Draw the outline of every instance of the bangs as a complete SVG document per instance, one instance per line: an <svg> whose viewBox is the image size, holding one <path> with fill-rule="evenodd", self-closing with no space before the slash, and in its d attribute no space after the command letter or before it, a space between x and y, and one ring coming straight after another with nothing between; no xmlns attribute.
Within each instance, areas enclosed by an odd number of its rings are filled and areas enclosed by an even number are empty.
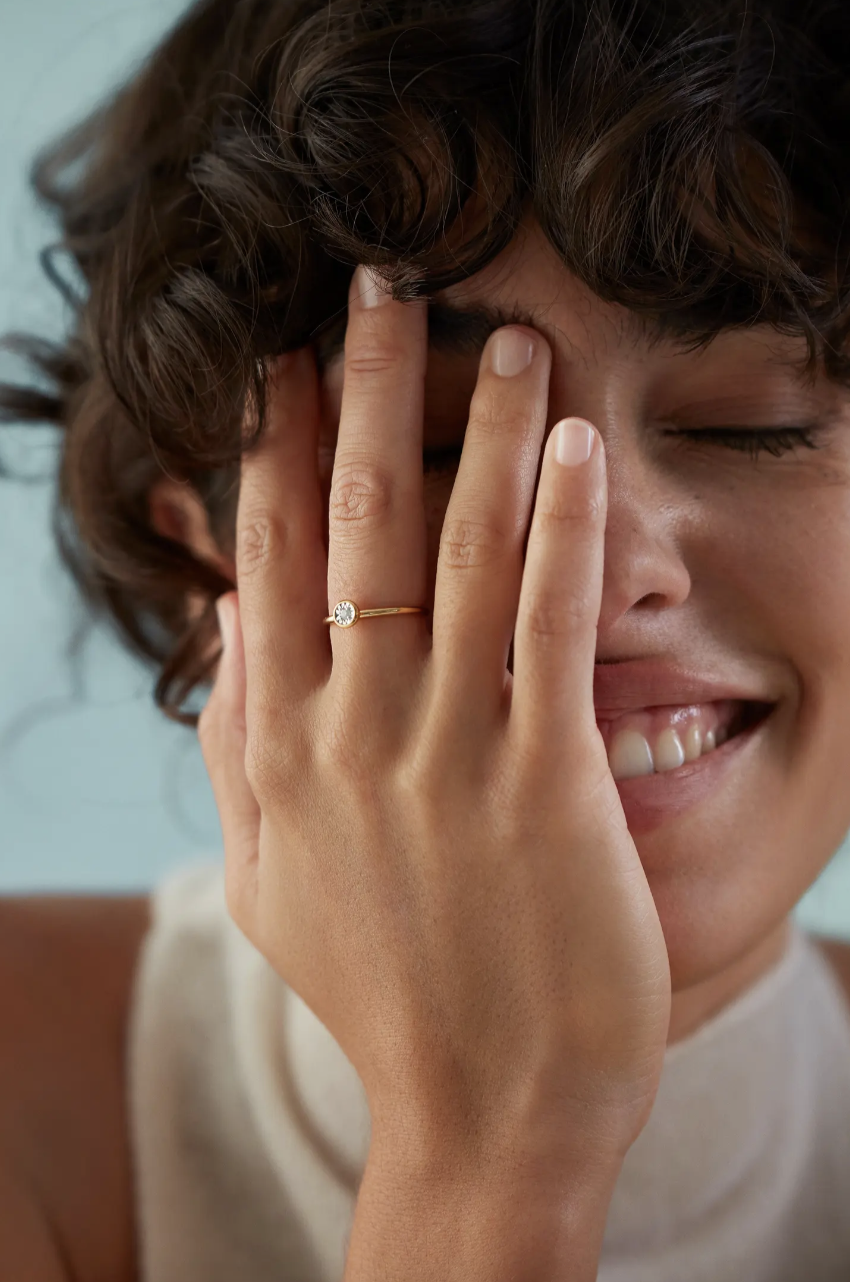
<svg viewBox="0 0 850 1282"><path fill-rule="evenodd" d="M371 33L372 97L362 95L367 63L326 72L321 93L311 93L307 71L281 121L288 135L300 135L316 189L313 212L316 236L345 262L365 261L383 271L401 297L437 292L479 270L509 242L523 210L530 207L565 266L600 297L652 318L656 325L699 344L726 327L769 323L784 332L806 335L812 356L838 361L848 303L848 94L840 51L847 46L847 19L795 11L793 31L757 4L732 14L730 5L622 3L540 4L525 27L520 5L458 5L441 26Z"/></svg>

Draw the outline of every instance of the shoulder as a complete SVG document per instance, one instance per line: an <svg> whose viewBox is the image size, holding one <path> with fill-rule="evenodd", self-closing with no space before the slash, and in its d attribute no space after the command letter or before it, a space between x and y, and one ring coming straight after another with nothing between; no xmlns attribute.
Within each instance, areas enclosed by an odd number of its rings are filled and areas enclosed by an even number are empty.
<svg viewBox="0 0 850 1282"><path fill-rule="evenodd" d="M131 1279L135 1252L131 1175L125 1094L125 1038L137 957L151 919L147 897L34 896L0 899L0 1160L0 1183L21 1206L13 1228L29 1234L30 1250L43 1252L48 1247L37 1239L40 1222L55 1259L67 1265L61 1272L38 1274L47 1277ZM6 1276L15 1248L5 1231L0 1252L0 1275Z"/></svg>

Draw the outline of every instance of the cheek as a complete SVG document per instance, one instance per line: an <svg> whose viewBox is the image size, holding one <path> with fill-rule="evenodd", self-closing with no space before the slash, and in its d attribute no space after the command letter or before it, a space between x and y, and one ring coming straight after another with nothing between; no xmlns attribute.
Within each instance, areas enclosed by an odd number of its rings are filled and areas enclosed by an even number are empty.
<svg viewBox="0 0 850 1282"><path fill-rule="evenodd" d="M713 583L717 603L728 623L745 625L752 641L791 663L809 677L848 672L850 660L850 487L821 488L790 485L761 494L743 490L705 511L701 561L705 581Z"/></svg>
<svg viewBox="0 0 850 1282"><path fill-rule="evenodd" d="M741 653L763 658L766 669L785 674L786 706L779 709L770 748L777 788L768 808L781 817L785 838L795 835L788 849L808 850L815 861L834 850L850 823L850 794L843 776L850 746L850 487L815 485L798 476L795 484L760 495L752 489L713 507L700 558L694 559L708 590L695 593L705 608L705 625L730 640Z"/></svg>
<svg viewBox="0 0 850 1282"><path fill-rule="evenodd" d="M814 484L798 472L787 486L769 478L766 466L763 483L725 478L723 486L694 485L677 496L679 512L691 504L677 529L681 552L691 576L690 610L695 648L703 636L712 652L739 659L746 670L760 674L784 695L758 750L712 803L636 839L665 931L675 987L684 987L717 972L789 913L837 849L850 826L850 794L845 777L850 744L850 584L850 488Z"/></svg>

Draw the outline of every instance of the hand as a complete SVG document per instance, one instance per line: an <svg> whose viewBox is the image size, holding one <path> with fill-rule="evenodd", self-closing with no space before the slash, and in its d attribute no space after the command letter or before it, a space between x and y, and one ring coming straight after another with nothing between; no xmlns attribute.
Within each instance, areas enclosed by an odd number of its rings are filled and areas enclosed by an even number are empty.
<svg viewBox="0 0 850 1282"><path fill-rule="evenodd" d="M546 428L551 351L540 333L514 325L491 335L482 358L461 460L443 528L432 619L417 614L365 620L344 631L321 621L342 598L366 606L423 604L428 595L422 465L423 387L427 353L427 305L364 301L367 279L358 271L351 290L341 417L331 488L327 556L317 456L319 393L313 357L306 349L276 363L266 434L242 464L236 555L238 592L221 599L225 652L198 730L224 833L228 909L239 927L332 1033L362 1079L375 1125L403 1129L406 1139L450 1127L468 1143L546 1149L553 1159L582 1133L626 1149L646 1122L657 1089L669 1022L670 974L661 927L596 726L592 692L606 513L605 451L594 429L590 461L570 466L555 461L556 431L547 438L535 502L534 491ZM506 668L513 636L513 677Z"/></svg>

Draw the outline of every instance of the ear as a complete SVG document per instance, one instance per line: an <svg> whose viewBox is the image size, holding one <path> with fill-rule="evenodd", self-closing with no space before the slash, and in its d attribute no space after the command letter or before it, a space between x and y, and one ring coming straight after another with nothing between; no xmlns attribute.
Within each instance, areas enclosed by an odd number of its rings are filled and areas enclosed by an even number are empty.
<svg viewBox="0 0 850 1282"><path fill-rule="evenodd" d="M217 545L210 530L207 514L201 499L190 485L167 477L161 477L153 484L148 500L151 523L156 531L163 536L185 545L200 559L210 564L235 581L235 565L232 557L226 556Z"/></svg>

